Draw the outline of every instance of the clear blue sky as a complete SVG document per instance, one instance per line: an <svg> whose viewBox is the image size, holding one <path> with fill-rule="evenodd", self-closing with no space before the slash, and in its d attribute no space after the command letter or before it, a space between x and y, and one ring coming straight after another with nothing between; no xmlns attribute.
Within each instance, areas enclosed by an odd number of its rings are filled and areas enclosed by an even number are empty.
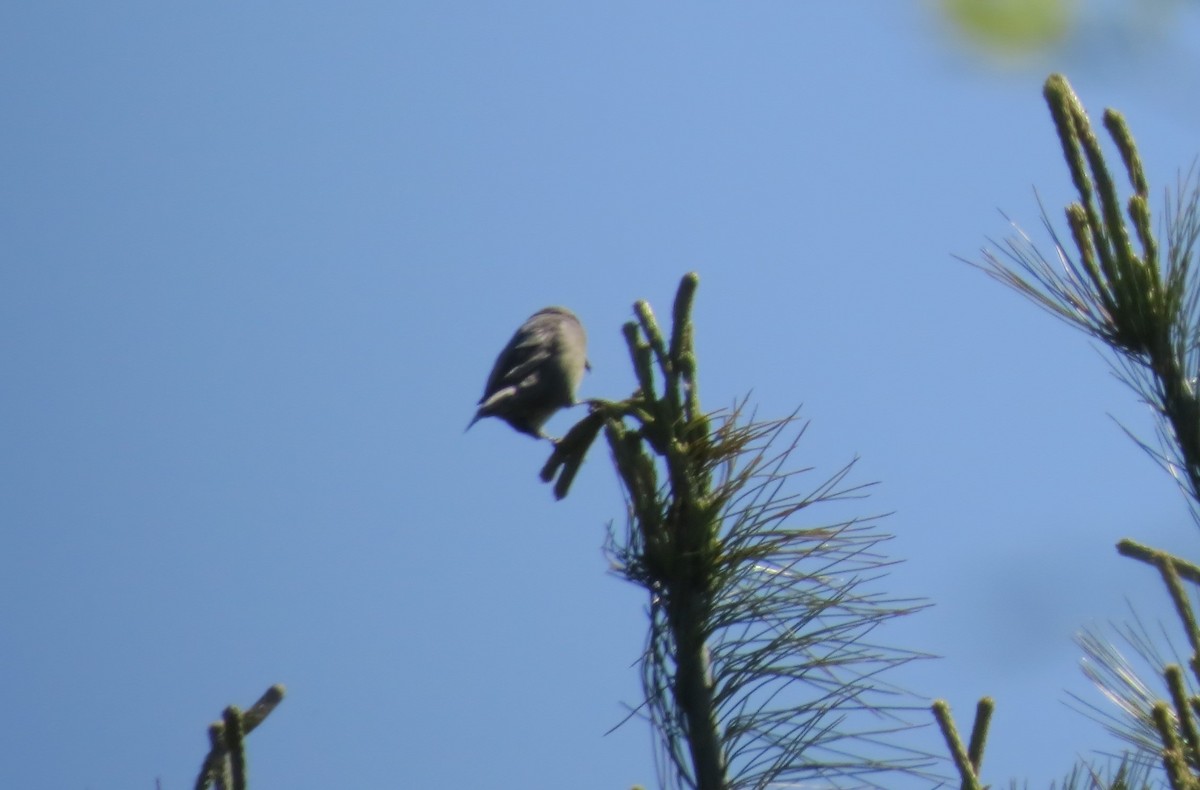
<svg viewBox="0 0 1200 790"><path fill-rule="evenodd" d="M1125 617L1127 596L1152 620L1167 609L1155 576L1112 550L1124 535L1197 556L1196 531L1173 487L1106 414L1145 434L1151 423L1085 340L955 259L1008 232L998 208L1037 231L1036 186L1055 218L1071 192L1039 90L1049 71L1065 71L1094 116L1107 104L1127 113L1158 192L1197 156L1197 14L1175 10L1158 22L1094 19L1059 53L1020 63L981 56L949 35L930 3L469 3L115 4L43 2L0 8L0 531L0 750L7 787L94 790L190 786L206 748L205 727L227 703L249 704L272 683L286 683L290 696L250 741L252 788L513 787L615 790L654 780L648 729L635 722L604 736L637 698L644 600L608 573L600 549L606 524L624 512L606 452L593 453L568 500L557 504L536 476L548 448L489 420L462 434L496 352L523 318L546 304L570 305L589 327L593 367L581 395L620 398L634 387L619 331L635 299L648 298L664 315L681 274L698 270L697 337L704 404L717 409L751 390L762 416L781 416L801 404L812 425L796 460L829 472L858 455L857 481L882 481L862 512L885 512L898 567L886 587L937 604L880 636L893 645L942 654L903 679L925 698L947 697L965 723L978 696L997 697L986 778L1045 786L1093 748L1114 748L1098 726L1063 705L1066 689L1089 695L1070 636L1080 625Z"/></svg>

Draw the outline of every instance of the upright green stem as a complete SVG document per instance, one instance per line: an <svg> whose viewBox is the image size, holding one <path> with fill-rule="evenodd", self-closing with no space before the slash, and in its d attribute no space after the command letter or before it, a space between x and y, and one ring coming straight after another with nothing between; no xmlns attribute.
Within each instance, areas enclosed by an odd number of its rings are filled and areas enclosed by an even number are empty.
<svg viewBox="0 0 1200 790"><path fill-rule="evenodd" d="M670 616L673 637L676 645L677 669L674 692L679 706L685 718L690 754L694 770L697 790L725 790L726 766L720 730L718 726L714 693L708 658L708 650L703 625L707 620L707 595L691 594L677 597Z"/></svg>

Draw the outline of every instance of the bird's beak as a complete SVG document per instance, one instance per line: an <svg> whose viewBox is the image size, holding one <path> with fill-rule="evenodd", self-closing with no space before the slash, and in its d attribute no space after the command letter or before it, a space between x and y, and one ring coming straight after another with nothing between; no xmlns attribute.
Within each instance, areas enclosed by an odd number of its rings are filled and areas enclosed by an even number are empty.
<svg viewBox="0 0 1200 790"><path fill-rule="evenodd" d="M592 370L592 366L589 360L585 360L585 370L590 372Z"/></svg>

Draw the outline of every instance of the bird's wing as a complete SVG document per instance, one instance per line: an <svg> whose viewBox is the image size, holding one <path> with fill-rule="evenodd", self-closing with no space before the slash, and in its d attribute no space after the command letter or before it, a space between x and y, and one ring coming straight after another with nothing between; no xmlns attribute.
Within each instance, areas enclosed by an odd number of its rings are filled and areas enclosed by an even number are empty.
<svg viewBox="0 0 1200 790"><path fill-rule="evenodd" d="M484 393L479 402L481 403L505 386L518 384L550 357L553 328L531 320L521 327L498 356L487 382Z"/></svg>

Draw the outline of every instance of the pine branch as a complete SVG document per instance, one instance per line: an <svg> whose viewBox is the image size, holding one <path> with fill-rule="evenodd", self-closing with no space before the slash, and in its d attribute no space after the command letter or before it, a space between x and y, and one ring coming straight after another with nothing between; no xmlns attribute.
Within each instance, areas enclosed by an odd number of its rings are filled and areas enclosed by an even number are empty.
<svg viewBox="0 0 1200 790"><path fill-rule="evenodd" d="M1200 398L1196 383L1200 374L1200 282L1192 270L1196 242L1200 235L1200 195L1189 176L1179 184L1174 210L1168 197L1166 264L1152 230L1148 179L1126 120L1112 109L1104 113L1104 125L1116 146L1133 191L1122 212L1122 202L1086 113L1064 77L1052 74L1043 90L1079 200L1065 209L1074 254L1059 240L1043 208L1043 221L1055 245L1054 264L1022 233L1006 242L1000 255L984 249L982 269L1055 315L1103 342L1114 352L1113 365L1118 374L1154 411L1159 422L1160 451L1136 439L1183 486L1196 521L1200 524ZM1157 756L1173 790L1200 788L1200 728L1196 720L1200 697L1190 691L1181 664L1162 661L1148 636L1129 630L1123 633L1166 685L1166 698L1155 692L1116 648L1095 634L1086 633L1078 639L1086 652L1084 671L1123 713L1123 718L1102 714L1104 725L1140 751ZM1161 575L1192 650L1188 663L1200 683L1200 627L1184 582L1200 584L1200 568L1177 557L1125 540L1117 546L1121 554L1155 566ZM1125 762L1112 786L1128 787Z"/></svg>
<svg viewBox="0 0 1200 790"><path fill-rule="evenodd" d="M244 713L235 706L228 706L223 714L223 719L210 725L209 730L210 749L195 782L195 790L206 790L211 784L220 790L246 790L246 767L244 747L244 737L258 727L283 699L286 690L282 684L276 684L270 688Z"/></svg>
<svg viewBox="0 0 1200 790"><path fill-rule="evenodd" d="M816 504L861 497L865 487L846 483L851 463L803 493L794 491L802 473L786 466L804 431L796 416L764 422L744 414L745 403L708 415L701 411L691 310L699 279L692 273L682 279L673 307L671 332L664 331L649 304L639 301L623 331L638 387L626 401L591 401L591 411L555 448L541 475L548 482L558 476L556 492L597 436L600 423L625 495L628 517L624 534L610 533L607 549L617 573L647 590L651 626L641 664L644 702L634 710L649 720L660 738L659 765L662 784L702 790L761 787L808 781L827 787L886 787L891 771L923 772L933 757L898 745L898 735L907 730L905 693L886 682L887 671L920 655L879 646L870 638L885 621L921 609L920 602L886 598L867 591L890 563L876 548L889 537L877 531L872 519L854 519L821 527L793 524Z"/></svg>

